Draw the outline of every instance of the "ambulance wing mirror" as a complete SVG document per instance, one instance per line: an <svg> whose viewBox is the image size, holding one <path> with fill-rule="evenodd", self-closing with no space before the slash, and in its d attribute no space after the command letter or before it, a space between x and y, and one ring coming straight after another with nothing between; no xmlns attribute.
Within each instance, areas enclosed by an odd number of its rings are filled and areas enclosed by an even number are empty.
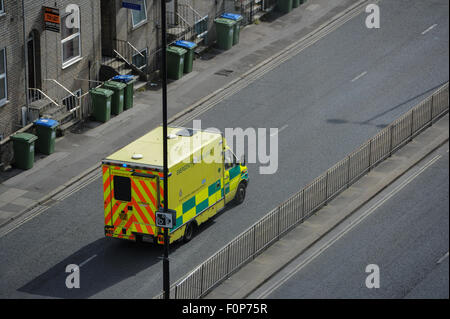
<svg viewBox="0 0 450 319"><path fill-rule="evenodd" d="M246 155L243 155L241 158L241 165L244 166L246 165Z"/></svg>

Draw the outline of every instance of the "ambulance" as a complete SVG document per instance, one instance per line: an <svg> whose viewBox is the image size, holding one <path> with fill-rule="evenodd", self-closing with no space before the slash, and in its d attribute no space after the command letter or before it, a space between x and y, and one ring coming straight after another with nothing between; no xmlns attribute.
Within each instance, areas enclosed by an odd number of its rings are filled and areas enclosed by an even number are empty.
<svg viewBox="0 0 450 319"><path fill-rule="evenodd" d="M239 161L227 144L222 133L214 131L204 131L175 127L168 127L168 209L176 211L176 226L170 230L170 243L181 240L187 242L191 240L198 227L221 211L230 203L240 204L244 201L249 180L248 169L245 163L245 157ZM162 125L102 161L105 229L105 236L138 242L143 241L164 245L163 229L155 226L155 213L165 206L164 191L163 156L163 130Z"/></svg>

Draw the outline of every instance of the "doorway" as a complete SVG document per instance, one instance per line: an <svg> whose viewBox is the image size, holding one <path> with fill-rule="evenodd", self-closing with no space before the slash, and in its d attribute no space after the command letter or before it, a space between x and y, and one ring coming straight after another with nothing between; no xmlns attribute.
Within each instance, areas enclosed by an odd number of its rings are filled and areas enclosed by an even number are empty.
<svg viewBox="0 0 450 319"><path fill-rule="evenodd" d="M106 0L101 0L101 33L102 55L104 57L114 57L113 50L115 49L114 45L116 37L117 32L116 31L116 1Z"/></svg>
<svg viewBox="0 0 450 319"><path fill-rule="evenodd" d="M33 30L29 35L27 42L28 60L28 84L29 88L35 88L40 89L42 88L41 79L41 65L40 60L41 62L40 51L40 39L38 30Z"/></svg>

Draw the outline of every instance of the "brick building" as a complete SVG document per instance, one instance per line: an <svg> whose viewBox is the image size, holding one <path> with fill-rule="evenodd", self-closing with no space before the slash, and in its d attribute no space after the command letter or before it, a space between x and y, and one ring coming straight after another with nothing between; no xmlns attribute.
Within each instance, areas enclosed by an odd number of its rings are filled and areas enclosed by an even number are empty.
<svg viewBox="0 0 450 319"><path fill-rule="evenodd" d="M132 74L138 77L143 86L159 70L162 50L160 40L161 25L160 8L162 0L0 0L0 165L12 161L12 149L7 137L42 115L48 116L69 127L89 113L77 114L83 107L84 101L89 104L89 89L117 74ZM201 45L209 45L208 33L214 26L213 20L225 7L225 2L234 3L234 0L173 0L165 2L167 7L168 38L170 42L181 39L194 41ZM56 22L56 29L45 21L45 16L50 21ZM23 22L23 9L25 17L25 32Z"/></svg>
<svg viewBox="0 0 450 319"><path fill-rule="evenodd" d="M23 30L22 7L21 1L5 0L0 0L2 9L0 17L0 58L3 58L2 68L6 85L6 90L2 89L2 94L0 98L0 135L5 138L28 122L22 109L27 104L26 93L26 83L28 87L29 106L38 110L51 112L51 107L56 108L68 109L73 95L81 94L88 90L90 85L87 80L94 77L101 57L101 42L100 5L98 1L82 0L62 0L52 1L24 0L25 18L25 37ZM45 6L58 9L60 17L59 32L50 31L45 29L44 18L44 10ZM79 9L79 15L66 10L70 4L76 4ZM66 22L70 18L75 27L69 29ZM25 59L28 64L28 77L25 73ZM24 43L27 47L27 57L25 57ZM45 103L49 104L47 110L43 109ZM46 100L42 104L37 100Z"/></svg>

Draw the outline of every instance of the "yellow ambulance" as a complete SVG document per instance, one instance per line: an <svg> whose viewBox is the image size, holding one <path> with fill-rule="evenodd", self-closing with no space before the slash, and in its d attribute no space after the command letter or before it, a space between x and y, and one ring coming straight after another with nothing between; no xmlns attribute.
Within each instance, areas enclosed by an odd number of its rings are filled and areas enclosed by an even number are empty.
<svg viewBox="0 0 450 319"><path fill-rule="evenodd" d="M222 133L211 131L203 131L177 127L168 127L168 185L169 209L176 211L176 226L170 232L170 243L180 240L190 241L199 226L225 208L226 204L233 202L240 205L244 200L249 179L245 158L240 162L228 146ZM164 244L163 229L156 227L155 215L158 210L164 207L163 140L163 127L158 127L102 161L104 202L105 236L136 241L149 241L159 244Z"/></svg>

